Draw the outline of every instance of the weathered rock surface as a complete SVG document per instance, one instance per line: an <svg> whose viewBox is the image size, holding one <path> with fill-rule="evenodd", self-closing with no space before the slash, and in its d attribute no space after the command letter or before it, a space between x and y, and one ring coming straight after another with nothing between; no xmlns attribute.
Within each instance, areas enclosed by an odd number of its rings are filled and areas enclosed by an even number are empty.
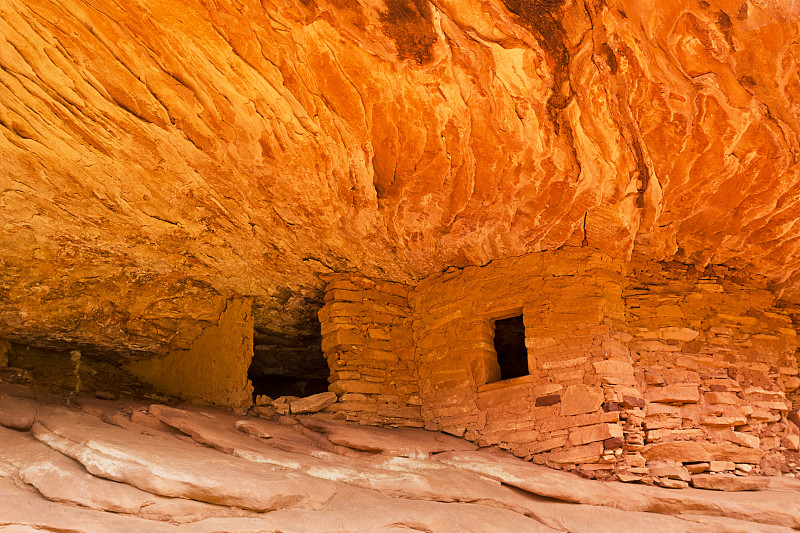
<svg viewBox="0 0 800 533"><path fill-rule="evenodd" d="M79 462L91 473L133 486L159 495L183 498L259 511L273 510L300 504L311 509L321 508L332 496L335 489L329 482L300 475L287 477L283 471L263 464L247 464L179 440L172 442L167 437L139 434L105 424L94 417L55 407L45 407L31 430L37 439ZM226 482L230 478L237 479L235 483Z"/></svg>
<svg viewBox="0 0 800 533"><path fill-rule="evenodd" d="M761 490L767 486L769 482L768 478L744 477L731 474L698 474L692 476L692 485L697 488L732 492Z"/></svg>
<svg viewBox="0 0 800 533"><path fill-rule="evenodd" d="M675 259L693 264L726 263L767 275L787 297L799 299L800 261L797 246L799 144L798 15L792 3L716 0L691 3L583 2L326 1L185 1L179 10L166 10L158 1L5 0L0 11L0 251L0 336L27 343L80 343L125 354L157 353L189 348L205 327L216 323L232 294L255 298L256 358L270 366L267 353L306 351L320 341L313 320L324 272L349 269L404 282L439 270L583 242L621 258L635 250L652 259Z"/></svg>
<svg viewBox="0 0 800 533"><path fill-rule="evenodd" d="M325 392L298 399L290 403L290 409L292 414L299 414L316 413L336 402L338 396L333 392Z"/></svg>
<svg viewBox="0 0 800 533"><path fill-rule="evenodd" d="M36 489L46 498L52 501L76 504L91 509L133 515L150 520L179 523L196 521L212 517L244 516L252 514L242 510L218 506L181 498L167 498L143 491L127 484L113 482L90 474L77 462L36 440L28 433L19 433L0 427L0 460L12 465L18 469L19 478Z"/></svg>
<svg viewBox="0 0 800 533"><path fill-rule="evenodd" d="M235 429L235 417L207 409L188 411L155 405L150 410L156 417L190 435L199 442L227 454L254 462L293 470L314 478L329 480L355 487L363 488L394 497L412 499L420 498L447 502L495 500L501 505L503 499L493 494L497 487L475 480L461 471L443 468L435 462L422 462L411 459L404 460L403 455L338 457L314 445L296 444L290 452L271 448L271 438L263 442L251 438ZM460 445L459 439L439 435L441 442L436 443L436 438L419 440L429 440L428 446L439 444L439 449L475 449L473 444ZM401 431L397 441L410 441L409 435ZM445 444L449 439L455 442L449 447ZM427 458L428 454L417 454ZM399 469L393 465L403 465Z"/></svg>
<svg viewBox="0 0 800 533"><path fill-rule="evenodd" d="M787 494L761 492L732 494L710 493L689 489L678 491L663 490L655 487L608 484L600 485L595 481L562 477L561 473L540 466L518 461L493 450L474 452L448 452L437 455L436 459L456 467L469 470L532 493L561 500L584 504L610 507L629 511L677 514L691 509L710 515L741 519L752 519L758 515L760 522L794 528L800 527L800 503ZM605 491L595 489L599 486L608 487Z"/></svg>
<svg viewBox="0 0 800 533"><path fill-rule="evenodd" d="M38 403L33 400L25 398L12 397L4 395L0 391L0 425L17 430L29 430L33 423L38 407Z"/></svg>
<svg viewBox="0 0 800 533"><path fill-rule="evenodd" d="M682 532L789 531L800 526L797 479L738 478L770 485L759 492L731 493L688 489L677 491L652 487L598 482L527 463L497 450L481 451L451 436L417 430L398 431L394 445L388 440L392 431L325 420L320 416L280 417L279 422L239 417L216 409L151 406L152 415L187 433L177 434L131 422L123 427L104 422L99 418L119 408L120 401L85 400L84 412L48 404L38 405L32 433L0 428L0 522L4 531L163 532L266 531L409 531L451 532L566 531L582 533L640 531L643 523L656 530ZM293 452L269 444L277 440L296 443ZM376 478L372 483L362 482L364 473ZM350 448L327 441L328 437L354 447Z"/></svg>

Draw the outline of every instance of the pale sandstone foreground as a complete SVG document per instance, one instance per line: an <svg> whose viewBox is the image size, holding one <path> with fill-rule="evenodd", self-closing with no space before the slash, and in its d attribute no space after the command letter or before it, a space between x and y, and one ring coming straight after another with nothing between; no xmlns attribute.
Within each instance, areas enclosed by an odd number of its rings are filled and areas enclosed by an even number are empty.
<svg viewBox="0 0 800 533"><path fill-rule="evenodd" d="M649 260L675 260L699 266L723 264L767 276L781 295L794 303L800 298L799 210L800 158L800 20L795 2L714 0L709 2L412 1L154 0L5 0L0 3L0 250L0 336L24 344L84 343L103 350L149 357L189 348L205 327L217 322L234 295L253 298L257 362L265 366L270 352L257 348L288 336L294 346L319 329L314 320L326 273L348 271L406 284L444 270L584 243L617 259L639 254Z"/></svg>
<svg viewBox="0 0 800 533"><path fill-rule="evenodd" d="M352 531L500 532L511 531L569 531L573 532L640 531L643 526L655 531L718 532L787 531L800 529L800 481L787 478L761 478L762 491L726 492L693 489L673 490L658 487L594 481L528 463L496 449L482 449L449 435L421 430L362 427L317 415L278 416L271 420L236 415L212 408L158 406L130 400L108 401L81 396L71 401L18 386L0 384L0 526L0 531L151 532L275 531L292 532Z"/></svg>

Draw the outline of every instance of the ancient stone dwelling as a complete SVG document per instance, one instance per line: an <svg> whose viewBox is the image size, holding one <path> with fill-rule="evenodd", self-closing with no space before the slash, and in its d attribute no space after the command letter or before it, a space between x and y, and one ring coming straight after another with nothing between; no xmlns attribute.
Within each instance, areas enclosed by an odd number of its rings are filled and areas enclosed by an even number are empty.
<svg viewBox="0 0 800 533"><path fill-rule="evenodd" d="M647 472L646 462L670 460L705 469L710 461L715 471L748 471L760 464L772 474L797 463L800 444L797 410L800 405L796 331L791 313L766 287L764 279L720 266L701 270L676 262L653 262L639 257L627 264L589 247L570 248L495 261L483 267L453 268L409 286L344 273L330 276L320 317L325 355L331 370L331 390L342 395L335 409L365 424L387 424L447 431L483 445L498 445L525 459L598 477L616 476L630 481Z"/></svg>

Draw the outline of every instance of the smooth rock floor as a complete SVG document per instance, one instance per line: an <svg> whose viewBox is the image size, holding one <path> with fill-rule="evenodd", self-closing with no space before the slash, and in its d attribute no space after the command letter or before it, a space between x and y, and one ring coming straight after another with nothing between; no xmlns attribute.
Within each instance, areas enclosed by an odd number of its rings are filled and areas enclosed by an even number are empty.
<svg viewBox="0 0 800 533"><path fill-rule="evenodd" d="M596 532L727 532L788 531L800 529L800 481L774 477L763 491L721 492L693 489L673 490L648 486L593 481L528 463L498 450L482 449L453 436L421 430L374 428L348 424L318 415L283 416L274 421L192 406L171 407L127 400L110 401L87 397L65 398L17 386L0 385L0 525L0 532L58 531L83 532L370 532L534 532L543 531Z"/></svg>

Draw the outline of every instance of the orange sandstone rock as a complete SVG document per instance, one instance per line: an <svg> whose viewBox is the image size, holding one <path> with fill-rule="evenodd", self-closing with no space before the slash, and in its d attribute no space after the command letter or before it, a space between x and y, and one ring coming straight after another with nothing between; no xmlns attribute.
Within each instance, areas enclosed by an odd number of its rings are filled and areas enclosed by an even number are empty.
<svg viewBox="0 0 800 533"><path fill-rule="evenodd" d="M411 2L183 1L179 9L165 9L161 2L8 0L0 13L4 43L0 51L0 145L2 205L0 212L0 335L19 342L84 343L133 355L188 349L204 328L216 322L231 294L253 296L257 341L311 334L324 272L354 270L385 279L408 281L442 270L545 249L586 244L625 260L634 251L652 259L742 266L765 275L784 296L798 296L800 257L796 252L798 201L798 17L794 8L781 2L613 3L548 2L535 9L525 2L468 3L443 0ZM665 305L658 316L676 319L676 308ZM713 295L720 285L708 281L699 289Z"/></svg>

